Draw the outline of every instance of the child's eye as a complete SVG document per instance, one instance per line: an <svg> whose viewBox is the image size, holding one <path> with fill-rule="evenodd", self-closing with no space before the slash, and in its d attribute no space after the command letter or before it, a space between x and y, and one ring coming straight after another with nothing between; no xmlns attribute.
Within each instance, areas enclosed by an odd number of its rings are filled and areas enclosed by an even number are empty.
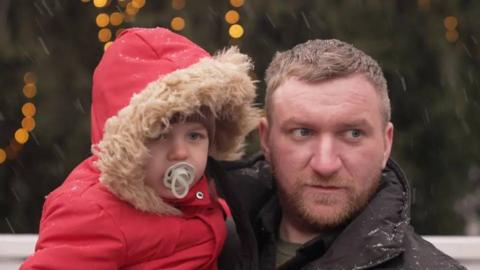
<svg viewBox="0 0 480 270"><path fill-rule="evenodd" d="M207 136L206 135L202 133L198 132L190 132L187 134L187 138L192 141L195 141L203 139Z"/></svg>

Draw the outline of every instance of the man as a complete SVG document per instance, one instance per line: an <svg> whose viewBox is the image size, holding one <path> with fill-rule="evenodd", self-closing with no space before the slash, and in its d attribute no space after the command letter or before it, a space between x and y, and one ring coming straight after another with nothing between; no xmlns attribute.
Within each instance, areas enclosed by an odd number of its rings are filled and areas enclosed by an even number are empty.
<svg viewBox="0 0 480 270"><path fill-rule="evenodd" d="M410 195L407 181L399 166L389 159L392 145L394 127L390 121L390 105L386 81L377 62L361 51L346 43L336 40L313 40L299 45L285 52L277 53L266 72L266 116L258 127L264 156L255 157L240 166L231 166L230 172L244 177L237 190L249 213L258 246L258 259L260 269L365 269L464 269L462 266L416 234L410 224ZM270 164L273 172L273 180L268 174L264 159Z"/></svg>

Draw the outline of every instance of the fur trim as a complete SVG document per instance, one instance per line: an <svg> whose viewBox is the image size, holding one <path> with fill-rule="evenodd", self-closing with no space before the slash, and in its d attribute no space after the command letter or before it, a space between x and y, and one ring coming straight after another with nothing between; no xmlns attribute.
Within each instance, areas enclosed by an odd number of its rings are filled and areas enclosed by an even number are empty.
<svg viewBox="0 0 480 270"><path fill-rule="evenodd" d="M156 137L169 128L169 120L174 114L188 115L198 112L203 105L211 109L216 119L216 129L212 147L209 154L215 159L224 160L230 160L240 158L243 153L244 137L258 125L260 111L252 106L255 98L255 86L248 74L252 67L249 57L240 53L237 48L233 47L211 58L203 58L198 62L184 69L177 70L151 83L142 91L132 97L129 105L124 108L115 116L108 119L105 125L104 135L99 144L92 147L92 151L98 158L96 165L101 172L100 181L121 199L127 201L139 210L161 214L180 215L179 210L164 202L153 189L144 184L145 173L144 169L149 156L149 150L146 146L147 140Z"/></svg>

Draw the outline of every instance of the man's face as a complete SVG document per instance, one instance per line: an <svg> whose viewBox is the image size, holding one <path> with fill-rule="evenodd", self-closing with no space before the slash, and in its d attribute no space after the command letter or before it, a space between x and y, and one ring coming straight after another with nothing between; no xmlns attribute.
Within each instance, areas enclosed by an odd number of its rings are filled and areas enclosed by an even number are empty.
<svg viewBox="0 0 480 270"><path fill-rule="evenodd" d="M194 122L184 122L180 123L172 124L168 132L163 134L158 138L148 144L151 156L146 168L146 184L153 188L162 198L174 198L171 190L163 185L164 174L169 167L179 162L187 162L195 168L195 176L194 181L191 185L197 182L202 176L205 170L208 156L209 140L207 129L202 124Z"/></svg>
<svg viewBox="0 0 480 270"><path fill-rule="evenodd" d="M287 221L298 230L313 233L333 228L346 222L364 207L377 188L382 170L390 154L393 134L393 125L389 123L385 125L381 114L380 99L372 84L361 73L313 84L300 81L295 78L290 78L280 86L272 96L271 104L272 108L270 122L263 118L259 128L262 147L273 168L276 177L283 214L282 221Z"/></svg>

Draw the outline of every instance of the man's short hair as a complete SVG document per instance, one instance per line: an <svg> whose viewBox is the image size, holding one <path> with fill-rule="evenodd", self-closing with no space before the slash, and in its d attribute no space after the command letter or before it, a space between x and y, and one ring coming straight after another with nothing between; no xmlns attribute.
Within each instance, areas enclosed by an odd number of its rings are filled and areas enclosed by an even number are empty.
<svg viewBox="0 0 480 270"><path fill-rule="evenodd" d="M391 109L386 80L378 63L372 58L352 45L346 43L335 39L324 40L316 39L297 45L291 49L283 52L277 52L266 71L265 77L267 89L266 87L265 107L267 115L270 121L272 111L271 98L275 90L287 80L294 77L304 82L311 83L316 83L331 79L347 76L356 73L364 75L373 85L380 97L382 114L385 124L389 122L391 117Z"/></svg>

